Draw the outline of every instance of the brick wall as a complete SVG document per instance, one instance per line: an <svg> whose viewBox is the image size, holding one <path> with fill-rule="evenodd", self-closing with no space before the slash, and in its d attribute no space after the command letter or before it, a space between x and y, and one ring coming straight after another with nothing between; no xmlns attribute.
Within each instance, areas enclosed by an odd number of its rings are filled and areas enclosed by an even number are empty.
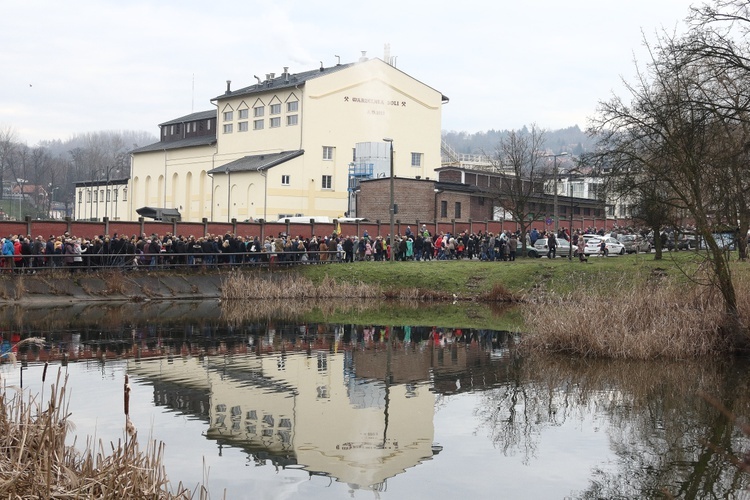
<svg viewBox="0 0 750 500"><path fill-rule="evenodd" d="M395 178L394 183L394 201L398 208L395 218L400 220L419 221L434 220L434 206L435 202L434 181L426 180ZM372 221L379 220L383 223L388 223L390 219L389 207L390 203L390 179L386 178L365 181L360 184L360 191L357 195L357 217L364 217Z"/></svg>

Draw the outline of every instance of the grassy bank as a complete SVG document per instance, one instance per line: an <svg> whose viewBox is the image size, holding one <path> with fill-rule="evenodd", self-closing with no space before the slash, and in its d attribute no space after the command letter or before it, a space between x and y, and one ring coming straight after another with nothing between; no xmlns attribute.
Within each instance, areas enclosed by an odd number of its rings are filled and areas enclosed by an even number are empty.
<svg viewBox="0 0 750 500"><path fill-rule="evenodd" d="M566 295L582 287L604 293L616 282L619 286L644 284L656 278L673 280L678 283L689 282L681 268L693 273L698 264L694 252L681 252L668 255L660 261L654 260L653 255L638 254L605 258L591 257L587 264L560 258L518 259L513 262L444 261L414 262L364 262L318 266L301 266L292 271L318 284L329 278L340 284L356 284L361 283L379 285L384 289L398 291L416 288L457 295L460 299L475 298L490 291L498 283L520 297L532 297L538 294Z"/></svg>
<svg viewBox="0 0 750 500"><path fill-rule="evenodd" d="M709 275L704 271L702 255L694 252L667 253L661 261L654 260L653 255L635 255L606 258L590 258L588 263L558 259L524 259L511 263L445 262L362 263L334 266L309 266L297 272L316 282L331 280L338 283L369 283L397 293L412 288L433 290L452 295L461 300L479 301L493 297L493 287L503 286L521 303L519 329L524 333L520 347L523 352L555 352L593 358L626 359L681 359L724 354L732 350L718 326L723 315L723 302L716 288L709 286ZM750 324L750 275L748 263L733 262L732 270L739 300L740 316L745 325Z"/></svg>

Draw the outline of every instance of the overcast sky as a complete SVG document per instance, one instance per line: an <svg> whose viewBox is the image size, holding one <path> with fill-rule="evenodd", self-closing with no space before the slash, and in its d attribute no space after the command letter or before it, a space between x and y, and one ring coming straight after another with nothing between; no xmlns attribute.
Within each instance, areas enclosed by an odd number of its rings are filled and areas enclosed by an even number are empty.
<svg viewBox="0 0 750 500"><path fill-rule="evenodd" d="M621 89L620 79L633 77L633 58L644 61L643 35L652 40L656 31L682 28L691 0L626 0L429 1L415 0L356 2L339 0L209 1L12 0L1 3L0 33L0 129L13 128L18 140L32 146L41 140L70 138L74 134L107 130L138 130L158 134L157 124L196 111L212 109L210 99L224 92L228 79L235 89L255 83L253 75L280 74L285 65L293 73L336 64L356 61L364 49L369 57L383 57L385 43L389 43L399 69L445 94L451 101L443 107L443 129L469 132L517 128L533 123L550 130L579 124L583 129L599 102Z"/></svg>

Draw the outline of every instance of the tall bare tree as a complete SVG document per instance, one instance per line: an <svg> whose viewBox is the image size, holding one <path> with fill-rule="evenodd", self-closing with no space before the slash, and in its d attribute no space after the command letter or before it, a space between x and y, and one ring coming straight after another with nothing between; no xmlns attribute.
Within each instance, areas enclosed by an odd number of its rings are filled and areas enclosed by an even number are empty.
<svg viewBox="0 0 750 500"><path fill-rule="evenodd" d="M595 128L605 139L602 145L605 153L610 152L617 161L621 174L632 172L657 181L665 188L673 205L687 210L696 225L696 229L707 247L707 258L711 272L709 282L719 290L723 298L725 315L719 330L733 348L745 350L750 346L747 329L740 319L736 294L729 263L730 255L716 234L721 229L732 228L736 230L739 213L728 200L745 192L742 182L733 181L726 176L734 169L746 168L739 159L743 156L736 146L742 143L737 120L728 113L721 84L716 86L717 74L710 58L700 56L693 50L685 50L685 39L662 36L651 48L651 59L646 70L639 70L637 82L627 85L631 102L627 103L616 97L600 104ZM623 153L630 161L622 161ZM714 78L705 78L712 73Z"/></svg>
<svg viewBox="0 0 750 500"><path fill-rule="evenodd" d="M526 232L538 215L534 213L535 207L534 199L543 191L543 183L549 175L549 164L545 161L544 142L544 131L533 124L530 129L525 126L523 131L511 130L499 143L490 160L494 169L502 174L494 179L491 187L495 203L518 224L522 236L521 239L523 248L522 255L526 255Z"/></svg>

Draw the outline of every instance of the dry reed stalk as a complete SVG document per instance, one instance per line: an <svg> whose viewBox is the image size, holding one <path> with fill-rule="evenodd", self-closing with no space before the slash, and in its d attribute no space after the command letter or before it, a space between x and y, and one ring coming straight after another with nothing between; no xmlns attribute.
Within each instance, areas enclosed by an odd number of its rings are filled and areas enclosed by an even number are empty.
<svg viewBox="0 0 750 500"><path fill-rule="evenodd" d="M619 283L611 286L612 296L606 296L598 292L582 292L535 303L524 309L525 322L532 330L521 338L521 349L527 351L563 352L588 357L640 359L671 358L675 359L690 358L723 352L724 346L717 330L722 313L721 302L714 290L700 287L692 288L670 284L663 284L646 289L638 289Z"/></svg>
<svg viewBox="0 0 750 500"><path fill-rule="evenodd" d="M237 272L231 272L221 283L221 299L227 301L238 300L262 300L332 298L376 298L382 295L379 287L362 283L353 284L347 283L338 283L331 278L326 278L318 285L306 278L294 276L263 275L255 273L249 274Z"/></svg>
<svg viewBox="0 0 750 500"><path fill-rule="evenodd" d="M25 400L22 392L17 391L11 398L6 390L0 399L0 498L59 498L152 499L192 498L192 494L180 485L176 492L171 492L166 474L162 465L164 445L150 440L145 451L141 451L136 438L110 445L111 450L107 453L101 440L96 451L89 447L81 454L72 446L65 446L67 433L71 426L66 395L67 376L61 378L62 371L58 370L56 383L52 384L50 398L46 408L42 409L33 395Z"/></svg>

